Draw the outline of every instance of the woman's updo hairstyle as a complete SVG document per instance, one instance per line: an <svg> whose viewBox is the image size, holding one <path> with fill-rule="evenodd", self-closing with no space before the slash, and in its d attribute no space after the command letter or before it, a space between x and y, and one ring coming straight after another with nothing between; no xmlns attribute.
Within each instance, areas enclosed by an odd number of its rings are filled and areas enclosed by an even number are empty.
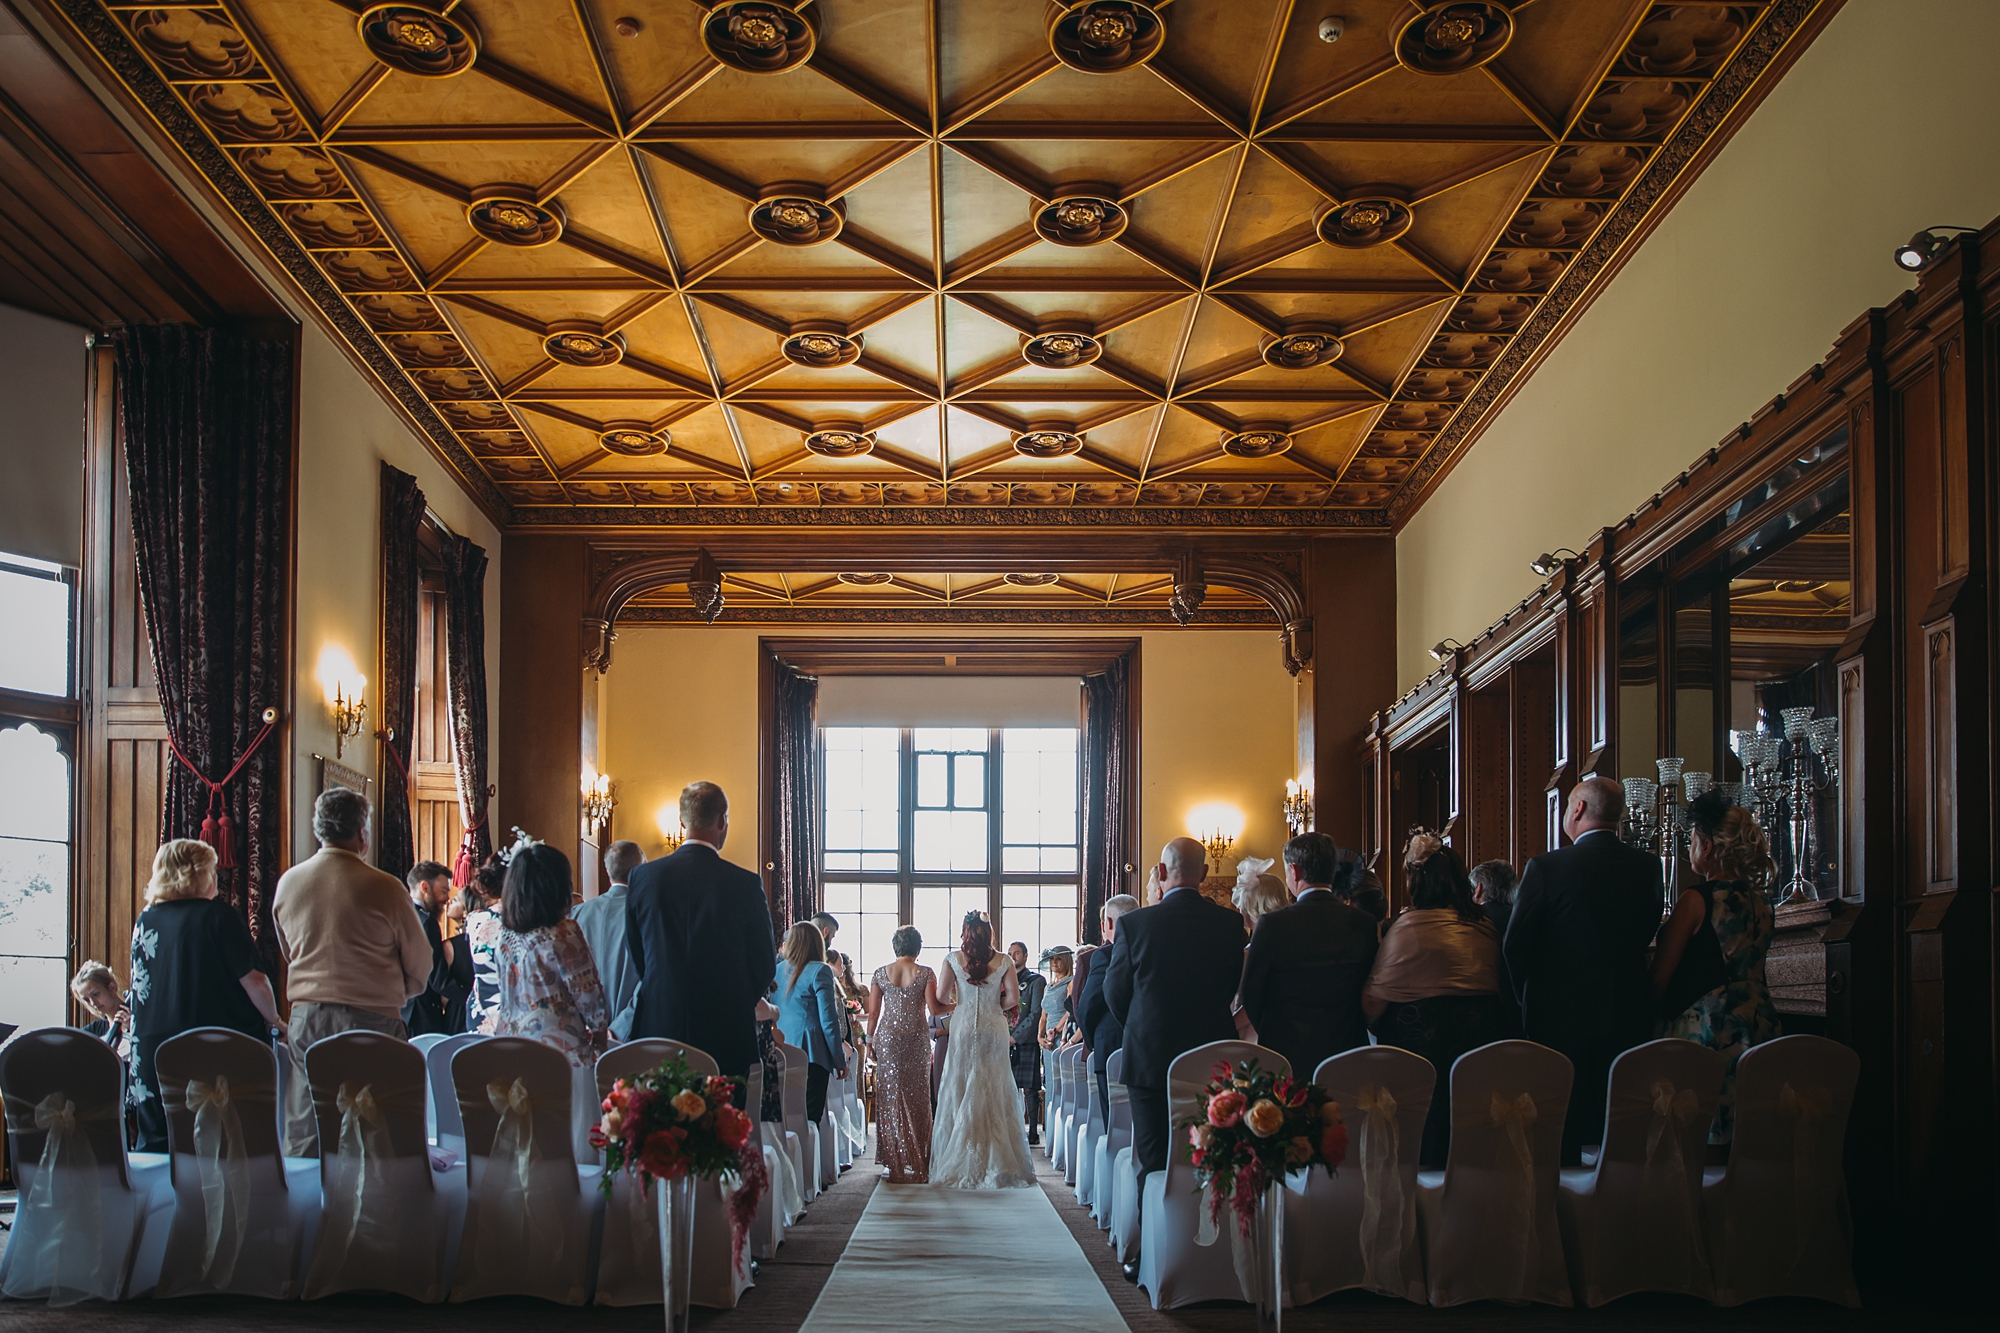
<svg viewBox="0 0 2000 1333"><path fill-rule="evenodd" d="M1689 826L1708 844L1721 879L1744 882L1754 889L1763 889L1775 874L1776 868L1765 833L1750 810L1729 805L1719 789L1711 788L1688 805Z"/></svg>
<svg viewBox="0 0 2000 1333"><path fill-rule="evenodd" d="M973 911L967 913L963 920L961 947L966 957L966 976L974 984L982 984L989 973L994 953L992 927L983 913Z"/></svg>
<svg viewBox="0 0 2000 1333"><path fill-rule="evenodd" d="M502 898L509 865L495 852L475 871L468 886L489 904Z"/></svg>
<svg viewBox="0 0 2000 1333"><path fill-rule="evenodd" d="M920 931L912 925L903 925L892 934L891 944L894 955L899 958L914 958L920 953L922 946L922 937Z"/></svg>
<svg viewBox="0 0 2000 1333"><path fill-rule="evenodd" d="M1485 920L1484 912L1474 900L1471 882L1458 855L1436 835L1420 829L1413 834L1405 854L1405 873L1412 907L1418 909L1453 909L1463 921L1476 922Z"/></svg>

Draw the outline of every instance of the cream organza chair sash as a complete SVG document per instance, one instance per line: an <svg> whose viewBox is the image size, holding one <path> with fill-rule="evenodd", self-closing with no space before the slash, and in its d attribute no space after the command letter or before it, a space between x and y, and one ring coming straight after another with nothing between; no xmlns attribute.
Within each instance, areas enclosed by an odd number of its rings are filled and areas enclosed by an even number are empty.
<svg viewBox="0 0 2000 1333"><path fill-rule="evenodd" d="M1523 1092L1511 1098L1497 1091L1491 1094L1487 1110L1488 1121L1504 1133L1507 1149L1496 1163L1496 1173L1508 1182L1499 1197L1511 1200L1512 1214L1497 1234L1510 1237L1517 1249L1518 1261L1512 1268L1521 1285L1511 1298L1524 1300L1541 1268L1537 1189L1534 1151L1529 1136L1532 1127L1539 1118L1539 1108L1532 1094Z"/></svg>
<svg viewBox="0 0 2000 1333"><path fill-rule="evenodd" d="M1778 1114L1792 1122L1793 1206L1789 1214L1790 1258L1794 1267L1806 1258L1817 1219L1833 1206L1831 1183L1839 1182L1837 1173L1826 1170L1821 1160L1831 1098L1822 1090L1809 1088L1801 1090L1788 1081L1782 1084L1775 1108Z"/></svg>
<svg viewBox="0 0 2000 1333"><path fill-rule="evenodd" d="M323 1165L324 1194L323 1238L316 1251L306 1289L309 1297L347 1271L357 1246L399 1232L398 1211L415 1202L402 1196L393 1177L398 1162L409 1160L428 1170L428 1160L398 1158L390 1133L390 1118L402 1114L420 1118L425 1111L426 1087L422 1084L378 1094L374 1084L349 1081L339 1084L335 1102L340 1117L336 1150ZM366 1284L348 1281L347 1287Z"/></svg>
<svg viewBox="0 0 2000 1333"><path fill-rule="evenodd" d="M1398 1104L1390 1088L1370 1084L1360 1089L1355 1106L1362 1116L1358 1143L1364 1204L1359 1231L1365 1285L1373 1290L1400 1292L1407 1286L1403 1266L1404 1253L1415 1243L1416 1209L1404 1188Z"/></svg>
<svg viewBox="0 0 2000 1333"><path fill-rule="evenodd" d="M212 1083L192 1079L185 1086L185 1103L193 1116L195 1153L200 1175L205 1224L201 1269L201 1278L219 1288L230 1284L249 1230L251 1173L242 1120L226 1076L218 1075Z"/></svg>
<svg viewBox="0 0 2000 1333"><path fill-rule="evenodd" d="M478 1226L467 1238L476 1272L485 1280L497 1280L524 1254L544 1255L552 1269L562 1266L566 1229L560 1224L560 1214L574 1203L566 1197L559 1205L537 1198L539 1154L535 1131L536 1106L525 1082L520 1078L487 1082L486 1097L499 1119L474 1195L472 1211ZM566 1133L568 1108L563 1108Z"/></svg>
<svg viewBox="0 0 2000 1333"><path fill-rule="evenodd" d="M51 1306L69 1305L85 1299L119 1299L124 1274L105 1262L101 1168L88 1131L88 1122L117 1121L119 1108L115 1104L92 1107L82 1112L65 1092L55 1091L32 1103L9 1095L4 1100L9 1128L16 1134L39 1132L45 1136L33 1181L26 1195L19 1200L16 1236L23 1235L29 1215L40 1214L48 1229L42 1231L46 1253L54 1262L48 1301Z"/></svg>

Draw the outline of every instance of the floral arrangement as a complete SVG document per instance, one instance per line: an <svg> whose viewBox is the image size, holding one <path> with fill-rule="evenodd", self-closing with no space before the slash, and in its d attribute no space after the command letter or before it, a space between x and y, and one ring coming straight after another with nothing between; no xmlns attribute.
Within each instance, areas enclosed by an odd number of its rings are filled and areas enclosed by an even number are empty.
<svg viewBox="0 0 2000 1333"><path fill-rule="evenodd" d="M1330 1175L1345 1158L1348 1137L1340 1104L1318 1085L1263 1071L1254 1059L1237 1065L1219 1061L1202 1093L1200 1113L1184 1121L1185 1147L1199 1188L1210 1188L1210 1221L1217 1221L1225 1200L1233 1207L1241 1233L1248 1236L1256 1203L1267 1186L1289 1172L1325 1166Z"/></svg>
<svg viewBox="0 0 2000 1333"><path fill-rule="evenodd" d="M677 1056L634 1078L618 1080L602 1103L603 1118L591 1132L590 1141L605 1157L602 1189L609 1195L617 1171L636 1175L645 1189L653 1181L672 1181L688 1175L702 1180L734 1175L741 1184L726 1191L731 1222L733 1261L740 1265L743 1247L768 1181L754 1118L733 1104L742 1080L692 1072L684 1059Z"/></svg>

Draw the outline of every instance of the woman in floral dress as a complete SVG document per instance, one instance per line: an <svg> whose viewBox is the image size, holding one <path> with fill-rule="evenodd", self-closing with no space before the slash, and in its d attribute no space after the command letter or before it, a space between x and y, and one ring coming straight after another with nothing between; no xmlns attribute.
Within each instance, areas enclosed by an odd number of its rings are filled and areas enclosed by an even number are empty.
<svg viewBox="0 0 2000 1333"><path fill-rule="evenodd" d="M1666 1022L1662 1035L1695 1041L1722 1052L1729 1062L1709 1142L1724 1145L1733 1139L1735 1065L1747 1048L1780 1037L1782 1029L1765 980L1765 959L1774 931L1774 913L1762 890L1775 869L1764 834L1750 811L1726 805L1719 791L1712 790L1690 805L1690 865L1706 881L1684 890L1660 936L1653 971L1654 994L1664 994L1697 929L1711 930L1720 946L1726 980Z"/></svg>
<svg viewBox="0 0 2000 1333"><path fill-rule="evenodd" d="M502 899L502 924L497 943L498 996L491 1030L494 1035L529 1037L561 1050L575 1068L589 1070L607 1047L610 1016L607 999L582 930L568 915L571 899L571 873L568 858L553 847L535 842L520 849L509 864Z"/></svg>

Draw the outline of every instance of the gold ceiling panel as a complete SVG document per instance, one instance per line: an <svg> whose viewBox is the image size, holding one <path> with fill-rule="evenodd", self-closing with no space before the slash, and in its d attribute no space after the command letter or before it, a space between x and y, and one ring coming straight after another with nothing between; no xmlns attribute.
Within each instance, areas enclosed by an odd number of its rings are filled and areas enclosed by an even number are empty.
<svg viewBox="0 0 2000 1333"><path fill-rule="evenodd" d="M1404 516L1527 368L1789 42L1810 31L1818 0L1659 4L1644 0L1346 0L1340 40L1320 40L1317 11L1282 0L1093 0L1087 12L1019 0L767 0L754 23L692 1L490 0L383 5L351 0L236 0L189 6L52 0L227 198L499 514L521 524L977 521L1387 526Z"/></svg>
<svg viewBox="0 0 2000 1333"><path fill-rule="evenodd" d="M950 623L1106 623L1176 625L1169 603L1174 579L1163 574L1051 573L893 573L880 571L732 572L722 574L723 619L838 623L848 619ZM1193 623L1223 626L1271 625L1272 609L1250 592L1210 584ZM692 622L704 619L684 582L651 588L624 605L618 618L623 622Z"/></svg>

